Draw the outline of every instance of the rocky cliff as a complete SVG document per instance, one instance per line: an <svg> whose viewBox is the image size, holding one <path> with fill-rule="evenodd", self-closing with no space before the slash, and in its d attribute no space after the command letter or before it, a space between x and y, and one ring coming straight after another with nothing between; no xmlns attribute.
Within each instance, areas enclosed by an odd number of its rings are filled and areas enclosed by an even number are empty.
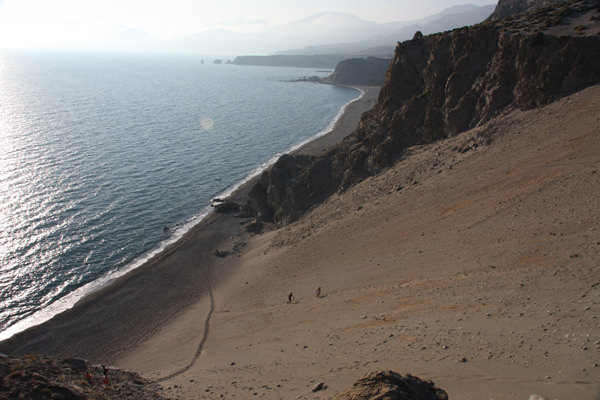
<svg viewBox="0 0 600 400"><path fill-rule="evenodd" d="M312 206L321 202L328 196L388 167L400 158L407 147L443 139L481 124L509 108L530 109L550 102L564 95L600 81L600 36L582 35L556 36L545 33L544 29L560 24L572 13L566 12L556 17L555 7L529 14L526 20L512 17L508 20L496 21L424 37L418 35L412 40L397 44L394 57L389 66L378 101L374 108L363 115L356 131L341 143L316 157L285 155L260 177L259 182L250 190L247 210L265 220L282 225L294 221ZM596 5L591 1L580 0L566 3L565 7L574 13L593 12L591 23L598 24Z"/></svg>
<svg viewBox="0 0 600 400"><path fill-rule="evenodd" d="M333 74L328 77L325 81L330 81L338 84L347 85L381 86L384 82L387 68L390 63L390 59L371 57L365 58L356 58L340 61L337 65Z"/></svg>
<svg viewBox="0 0 600 400"><path fill-rule="evenodd" d="M489 21L505 19L516 15L523 14L547 7L551 7L562 2L561 0L499 0L497 5L494 11L487 20Z"/></svg>

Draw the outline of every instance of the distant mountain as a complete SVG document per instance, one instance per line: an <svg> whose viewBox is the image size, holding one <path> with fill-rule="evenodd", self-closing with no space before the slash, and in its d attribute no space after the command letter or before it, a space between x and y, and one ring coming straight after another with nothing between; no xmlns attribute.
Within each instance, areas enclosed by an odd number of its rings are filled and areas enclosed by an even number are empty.
<svg viewBox="0 0 600 400"><path fill-rule="evenodd" d="M245 33L247 34L234 32L224 29L214 29L195 34L175 38L165 42L162 46L162 50L177 52L183 52L209 54L234 54L240 52L240 49L250 48L261 53L268 51L269 47L263 47L260 37L256 34Z"/></svg>
<svg viewBox="0 0 600 400"><path fill-rule="evenodd" d="M220 54L268 54L288 48L304 47L308 45L322 45L344 41L354 41L361 40L376 32L382 32L381 24L365 21L352 14L333 12L327 12L318 14L284 25L272 27L260 33L237 33L224 29L212 30L173 39L166 43L166 47L170 50ZM386 31L391 31L387 28L382 28Z"/></svg>
<svg viewBox="0 0 600 400"><path fill-rule="evenodd" d="M214 54L308 54L341 54L381 56L384 54L361 54L361 50L377 47L386 46L391 57L396 41L410 39L416 30L420 30L424 33L432 33L481 22L491 14L495 5L484 6L465 5L452 7L434 15L415 21L396 22L381 24L364 20L352 14L336 12L324 12L287 24L269 28L259 33L238 33L225 29L212 30L173 39L163 44L164 50ZM282 51L286 49L302 49L300 50Z"/></svg>
<svg viewBox="0 0 600 400"><path fill-rule="evenodd" d="M411 39L416 31L420 31L424 34L436 33L460 27L473 25L483 21L494 11L495 5L479 6L471 5L449 7L440 13L416 21L404 22L395 22L383 24L374 24L378 26L372 29L370 34L363 39L355 41L347 40L340 42L331 42L326 45L313 45L299 49L281 51L276 54L347 54L359 56L391 57L394 51L396 42Z"/></svg>
<svg viewBox="0 0 600 400"><path fill-rule="evenodd" d="M272 33L288 38L287 43L299 43L303 42L308 44L317 45L361 40L383 30L388 29L380 24L363 20L353 14L334 12L324 12L306 18L296 22L274 28Z"/></svg>

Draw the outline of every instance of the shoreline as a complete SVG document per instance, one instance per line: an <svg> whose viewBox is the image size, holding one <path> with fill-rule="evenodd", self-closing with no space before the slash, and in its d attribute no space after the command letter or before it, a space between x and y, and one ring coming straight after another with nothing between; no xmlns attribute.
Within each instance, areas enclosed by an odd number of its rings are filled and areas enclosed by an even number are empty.
<svg viewBox="0 0 600 400"><path fill-rule="evenodd" d="M109 284L84 296L72 307L56 315L47 321L15 334L0 343L0 352L11 354L39 353L52 356L77 357L110 363L121 354L151 335L187 307L205 297L211 286L225 277L233 267L234 254L222 259L213 254L216 249L235 253L236 249L244 247L249 235L242 232L239 225L242 219L229 215L210 212L173 243L138 267L117 278ZM295 149L290 153L316 154L339 141L354 131L363 112L371 108L376 101L380 87L350 86L363 92L359 98L349 103L331 131ZM260 173L234 189L228 198L235 201L243 200L258 177Z"/></svg>

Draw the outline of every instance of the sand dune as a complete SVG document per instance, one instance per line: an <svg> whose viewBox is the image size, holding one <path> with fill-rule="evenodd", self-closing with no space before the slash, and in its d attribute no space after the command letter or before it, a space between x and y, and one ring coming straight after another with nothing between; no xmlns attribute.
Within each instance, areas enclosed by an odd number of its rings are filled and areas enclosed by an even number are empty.
<svg viewBox="0 0 600 400"><path fill-rule="evenodd" d="M187 399L217 398L326 399L346 389L363 373L386 368L432 380L454 399L528 399L533 392L550 399L597 399L600 394L600 251L600 86L594 86L537 110L511 112L482 126L443 142L413 148L395 167L333 197L291 226L248 238L243 250L215 262L214 269L231 271L214 286L211 294L178 314L145 340L120 354L114 363L153 378L173 376L162 383L169 395ZM328 389L313 393L311 387L324 381ZM289 292L295 294L292 304L286 303ZM314 296L317 286L322 288L321 297Z"/></svg>

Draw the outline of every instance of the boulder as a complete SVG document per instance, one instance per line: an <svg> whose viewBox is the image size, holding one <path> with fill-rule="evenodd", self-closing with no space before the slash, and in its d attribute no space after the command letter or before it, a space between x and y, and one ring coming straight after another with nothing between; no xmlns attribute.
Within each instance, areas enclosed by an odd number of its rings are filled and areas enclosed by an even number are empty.
<svg viewBox="0 0 600 400"><path fill-rule="evenodd" d="M239 212L241 209L241 205L237 203L233 202L226 201L224 202L220 202L212 205L215 211L219 213L230 213Z"/></svg>
<svg viewBox="0 0 600 400"><path fill-rule="evenodd" d="M327 389L327 385L323 382L320 382L313 386L313 387L311 390L313 393Z"/></svg>
<svg viewBox="0 0 600 400"><path fill-rule="evenodd" d="M244 230L249 233L260 233L263 229L263 224L260 220L256 219L255 219L244 226Z"/></svg>
<svg viewBox="0 0 600 400"><path fill-rule="evenodd" d="M335 396L332 400L368 400L372 399L383 400L448 400L448 396L445 391L436 387L432 381L424 381L412 375L401 375L392 371L376 371L365 375L358 380L352 388Z"/></svg>

